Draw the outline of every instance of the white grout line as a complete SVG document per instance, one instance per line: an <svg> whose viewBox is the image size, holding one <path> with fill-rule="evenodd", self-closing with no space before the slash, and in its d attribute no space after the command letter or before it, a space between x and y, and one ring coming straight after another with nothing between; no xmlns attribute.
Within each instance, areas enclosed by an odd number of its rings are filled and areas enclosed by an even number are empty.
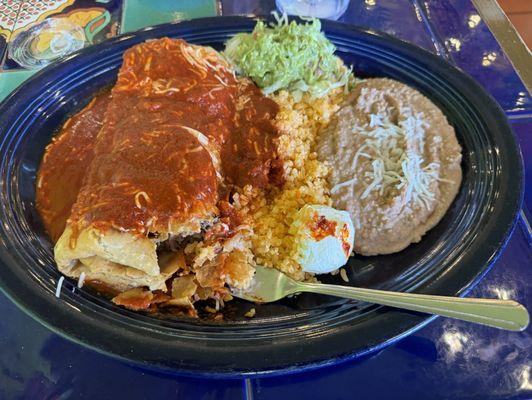
<svg viewBox="0 0 532 400"><path fill-rule="evenodd" d="M249 378L245 378L244 381L244 399L247 400L253 400L253 392L252 383L250 379Z"/></svg>
<svg viewBox="0 0 532 400"><path fill-rule="evenodd" d="M520 210L519 215L523 223L525 231L528 233L528 237L531 238L532 236L532 227L529 220L528 219L524 210Z"/></svg>
<svg viewBox="0 0 532 400"><path fill-rule="evenodd" d="M215 0L216 6L217 17L218 16L222 16L223 14L223 9L222 0Z"/></svg>

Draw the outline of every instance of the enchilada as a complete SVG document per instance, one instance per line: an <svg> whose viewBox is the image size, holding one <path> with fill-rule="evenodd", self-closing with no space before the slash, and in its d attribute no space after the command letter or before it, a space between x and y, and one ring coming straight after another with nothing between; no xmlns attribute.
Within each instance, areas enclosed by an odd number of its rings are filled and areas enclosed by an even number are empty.
<svg viewBox="0 0 532 400"><path fill-rule="evenodd" d="M93 149L80 187L71 189L78 192L64 229L55 245L54 253L59 270L66 275L77 278L82 274L87 282L98 281L120 291L141 287L168 292L168 280L174 275L196 274L196 284L220 292L229 280L234 286L245 286L252 278L253 270L248 238L251 232L240 220L231 203L233 194L247 186L265 187L271 183L282 184L282 163L276 153L277 131L272 122L278 110L276 103L264 97L250 80L238 78L220 55L210 48L191 45L183 41L165 38L140 44L126 51L116 84L111 91L99 129L90 145ZM197 254L167 258L166 253L180 254L192 242L201 242L203 255L196 260ZM56 183L43 162L38 180L48 187ZM41 215L48 213L47 201L41 201ZM201 241L208 232L209 242ZM70 134L67 128L59 137Z"/></svg>

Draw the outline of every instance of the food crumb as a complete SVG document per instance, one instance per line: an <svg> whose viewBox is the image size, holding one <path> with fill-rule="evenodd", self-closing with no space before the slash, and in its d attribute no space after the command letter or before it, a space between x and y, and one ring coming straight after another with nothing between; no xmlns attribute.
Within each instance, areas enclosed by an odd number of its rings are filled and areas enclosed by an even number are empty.
<svg viewBox="0 0 532 400"><path fill-rule="evenodd" d="M345 282L349 282L349 280L346 272L344 268L340 269L340 275L343 281Z"/></svg>
<svg viewBox="0 0 532 400"><path fill-rule="evenodd" d="M230 301L234 298L233 297L231 294L227 293L226 293L223 298L223 301L226 302Z"/></svg>
<svg viewBox="0 0 532 400"><path fill-rule="evenodd" d="M82 288L84 284L86 276L85 272L81 272L80 277L79 275L77 286L78 288Z"/></svg>
<svg viewBox="0 0 532 400"><path fill-rule="evenodd" d="M63 282L64 282L65 277L63 276L61 276L58 281L57 284L55 293L55 297L59 298L60 296L61 291Z"/></svg>
<svg viewBox="0 0 532 400"><path fill-rule="evenodd" d="M252 308L243 315L248 318L252 318L254 317L256 313L256 309L254 308Z"/></svg>

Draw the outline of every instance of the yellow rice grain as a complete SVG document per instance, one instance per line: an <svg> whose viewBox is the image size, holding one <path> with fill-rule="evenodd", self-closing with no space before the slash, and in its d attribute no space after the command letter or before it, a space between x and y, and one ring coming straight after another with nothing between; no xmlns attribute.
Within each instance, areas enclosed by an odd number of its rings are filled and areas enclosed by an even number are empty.
<svg viewBox="0 0 532 400"><path fill-rule="evenodd" d="M281 107L276 119L276 124L280 131L278 151L284 163L285 185L280 189L275 187L264 193L255 193L251 202L247 205L254 234L252 238L252 250L256 257L256 263L276 268L299 280L308 279L295 259L296 253L294 236L290 235L289 228L298 210L305 204L331 205L327 181L328 167L317 159L315 148L317 134L329 121L338 108L345 96L341 88L320 99L314 99L305 94L298 102L285 90L272 97Z"/></svg>
<svg viewBox="0 0 532 400"><path fill-rule="evenodd" d="M345 283L349 282L349 277L348 279L347 273L345 269L341 268L340 271L340 276Z"/></svg>
<svg viewBox="0 0 532 400"><path fill-rule="evenodd" d="M248 318L252 318L254 317L256 313L256 309L255 308L251 308L251 309L247 311L244 315L244 316Z"/></svg>

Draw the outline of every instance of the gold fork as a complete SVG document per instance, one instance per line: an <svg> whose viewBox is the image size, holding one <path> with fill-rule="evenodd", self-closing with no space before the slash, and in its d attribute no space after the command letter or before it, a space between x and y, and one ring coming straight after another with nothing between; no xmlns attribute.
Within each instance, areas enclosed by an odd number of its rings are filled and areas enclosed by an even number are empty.
<svg viewBox="0 0 532 400"><path fill-rule="evenodd" d="M294 280L276 269L261 266L257 266L253 282L250 288L244 291L231 288L232 295L246 300L263 303L276 301L288 295L303 292L317 293L358 300L388 306L438 315L512 331L523 331L529 324L529 315L525 307L517 302L512 300L449 297L442 296L386 291L326 284L301 282Z"/></svg>

